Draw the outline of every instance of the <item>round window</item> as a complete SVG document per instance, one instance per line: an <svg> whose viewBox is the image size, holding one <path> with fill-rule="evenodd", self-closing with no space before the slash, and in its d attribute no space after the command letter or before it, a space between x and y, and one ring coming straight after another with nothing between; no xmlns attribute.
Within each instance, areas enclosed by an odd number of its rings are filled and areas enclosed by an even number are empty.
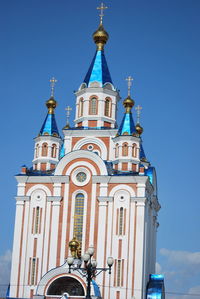
<svg viewBox="0 0 200 299"><path fill-rule="evenodd" d="M91 150L89 151L93 150L94 146L93 148L93 145L89 144L91 145L88 145L87 149L88 147L88 150Z"/></svg>
<svg viewBox="0 0 200 299"><path fill-rule="evenodd" d="M87 177L85 173L83 172L79 172L76 176L77 181L80 182L84 182L85 181Z"/></svg>

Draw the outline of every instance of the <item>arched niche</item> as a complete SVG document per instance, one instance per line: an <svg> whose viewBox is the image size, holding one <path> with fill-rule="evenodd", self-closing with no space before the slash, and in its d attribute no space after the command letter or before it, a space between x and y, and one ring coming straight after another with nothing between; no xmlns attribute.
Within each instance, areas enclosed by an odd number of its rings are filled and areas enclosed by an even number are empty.
<svg viewBox="0 0 200 299"><path fill-rule="evenodd" d="M66 293L70 296L84 296L84 289L81 283L76 279L72 277L69 277L66 276L58 278L51 283L47 290L47 296L61 296L65 293Z"/></svg>

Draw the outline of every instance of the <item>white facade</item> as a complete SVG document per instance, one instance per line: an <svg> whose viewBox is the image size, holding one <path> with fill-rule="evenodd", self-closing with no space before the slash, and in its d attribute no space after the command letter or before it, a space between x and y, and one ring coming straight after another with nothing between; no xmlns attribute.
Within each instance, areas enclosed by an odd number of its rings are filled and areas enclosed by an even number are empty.
<svg viewBox="0 0 200 299"><path fill-rule="evenodd" d="M98 262L98 267L106 267L106 258L111 255L115 260L111 275L104 272L97 276L96 281L100 288L102 298L107 299L142 299L146 298L146 289L149 275L155 271L157 216L160 206L157 199L156 180L155 171L147 161L140 161L141 140L140 135L117 135L116 122L117 103L120 97L112 84L101 87L96 83L88 87L83 84L76 94L76 105L75 128L63 129L64 139L64 156L59 159L59 153L62 143L61 138L50 136L40 136L36 138L36 146L33 165L39 165L31 171L24 168L21 174L16 177L18 184L18 191L16 199L16 214L10 288L10 297L23 298L41 296L62 298L62 294L52 294L51 286L57 280L64 277L75 281L81 285L83 293L74 295L70 294L70 298L80 298L85 296L86 282L76 270L69 275L65 259L70 255L69 242L76 233L75 228L76 199L80 198L83 202L81 224L81 232L82 254L92 244L95 249L95 257ZM48 143L48 152L44 159L41 153L44 142ZM56 144L56 154L52 157L52 144ZM41 163L45 163L46 167L41 175ZM89 102L92 98L96 99L96 107Z"/></svg>

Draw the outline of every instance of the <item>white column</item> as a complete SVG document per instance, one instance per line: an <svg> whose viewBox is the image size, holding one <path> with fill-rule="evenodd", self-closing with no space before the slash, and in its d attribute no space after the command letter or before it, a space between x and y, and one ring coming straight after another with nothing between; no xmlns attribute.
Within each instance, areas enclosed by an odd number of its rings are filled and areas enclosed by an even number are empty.
<svg viewBox="0 0 200 299"><path fill-rule="evenodd" d="M103 200L99 200L99 218L98 231L97 250L97 256L98 266L100 267L104 267L104 260L105 252L104 248L105 244L107 241L105 238L106 228L106 217L107 203L106 199L101 199ZM101 285L102 287L103 279L103 273L102 273L97 276L97 283ZM101 287L101 291L102 293L102 289Z"/></svg>
<svg viewBox="0 0 200 299"><path fill-rule="evenodd" d="M67 136L65 136L64 145L65 150L65 154L66 154L72 151L72 138Z"/></svg>
<svg viewBox="0 0 200 299"><path fill-rule="evenodd" d="M143 277L144 257L144 247L145 223L145 198L144 200L138 201L136 205L137 207L136 231L136 247L135 251L136 256L135 257L135 282L134 286L135 290L135 299L143 299L145 294L145 289L143 289Z"/></svg>
<svg viewBox="0 0 200 299"><path fill-rule="evenodd" d="M92 185L91 200L91 208L90 229L89 246L92 245L94 245L94 232L95 226L94 228L95 224L95 212L96 196L96 184L93 183Z"/></svg>
<svg viewBox="0 0 200 299"><path fill-rule="evenodd" d="M48 251L49 238L50 222L50 218L51 202L47 201L46 206L46 211L43 213L47 215L43 215L44 219L45 219L44 228L44 241L43 256L43 260L41 261L42 265L42 271L41 276L42 276L48 271L47 267Z"/></svg>
<svg viewBox="0 0 200 299"><path fill-rule="evenodd" d="M61 253L60 257L61 261L61 264L65 262L64 261L66 257L65 255L66 255L65 251L66 237L67 221L69 201L69 184L65 184L64 189L63 207L63 212L64 210L63 217L62 229L61 246Z"/></svg>
<svg viewBox="0 0 200 299"><path fill-rule="evenodd" d="M13 243L12 260L11 270L10 289L10 297L16 297L17 294L16 294L18 282L18 272L19 262L20 246L19 246L21 238L22 220L23 213L24 201L22 200L20 200L16 202L16 208L14 232L14 239Z"/></svg>
<svg viewBox="0 0 200 299"><path fill-rule="evenodd" d="M20 285L23 286L19 288L21 289L18 295L23 298L25 289L27 288L28 280L26 269L28 269L29 263L29 255L30 249L28 246L28 240L30 236L28 236L29 231L30 233L29 225L31 225L30 217L29 213L30 209L30 203L31 202L27 201L24 203L25 205L24 221L23 226L23 238L21 256L21 262ZM22 291L23 289L23 293Z"/></svg>
<svg viewBox="0 0 200 299"><path fill-rule="evenodd" d="M59 214L60 208L60 201L58 200L54 200L52 203L52 218L51 233L52 237L50 243L50 252L49 265L49 269L51 269L55 267L56 265L57 249L58 235Z"/></svg>

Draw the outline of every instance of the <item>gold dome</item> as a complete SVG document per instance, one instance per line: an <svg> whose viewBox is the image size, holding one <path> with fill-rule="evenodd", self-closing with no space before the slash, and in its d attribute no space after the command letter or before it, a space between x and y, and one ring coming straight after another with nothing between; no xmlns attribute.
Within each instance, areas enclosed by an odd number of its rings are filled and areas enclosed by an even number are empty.
<svg viewBox="0 0 200 299"><path fill-rule="evenodd" d="M137 133L140 135L143 133L143 129L140 125L140 124L137 123L135 128L136 128Z"/></svg>
<svg viewBox="0 0 200 299"><path fill-rule="evenodd" d="M105 30L102 24L100 24L97 30L93 33L93 37L94 41L95 42L97 46L97 50L103 50L104 46L106 43L109 37L108 33Z"/></svg>
<svg viewBox="0 0 200 299"><path fill-rule="evenodd" d="M133 99L132 100L130 96L128 96L123 102L123 104L126 110L126 113L130 113L132 108L133 107L135 103Z"/></svg>
<svg viewBox="0 0 200 299"><path fill-rule="evenodd" d="M54 109L56 108L57 104L57 103L54 98L55 97L50 97L50 98L47 102L46 100L46 105L48 109L48 113L50 114L54 114Z"/></svg>

